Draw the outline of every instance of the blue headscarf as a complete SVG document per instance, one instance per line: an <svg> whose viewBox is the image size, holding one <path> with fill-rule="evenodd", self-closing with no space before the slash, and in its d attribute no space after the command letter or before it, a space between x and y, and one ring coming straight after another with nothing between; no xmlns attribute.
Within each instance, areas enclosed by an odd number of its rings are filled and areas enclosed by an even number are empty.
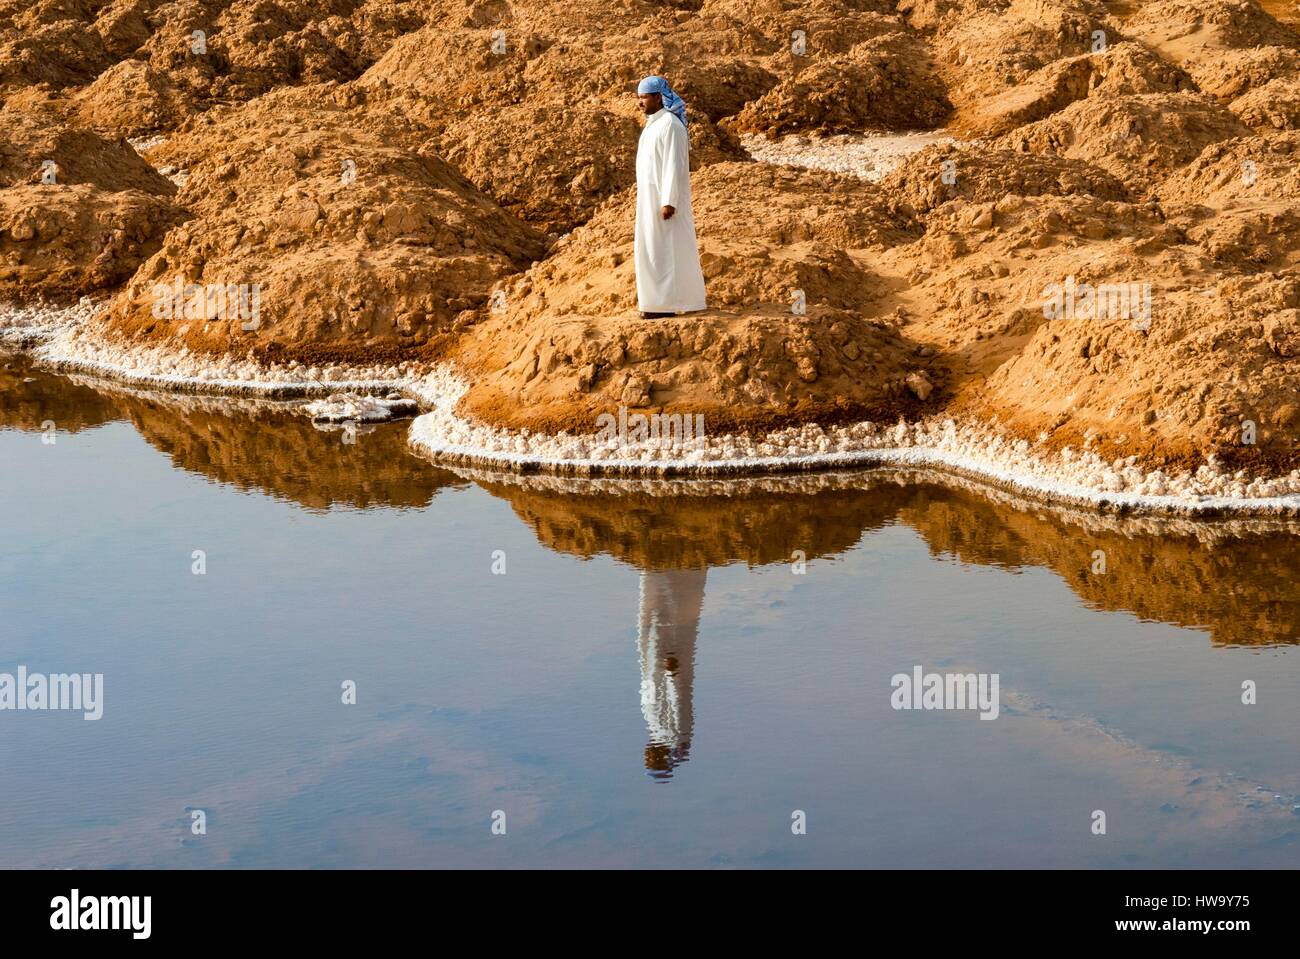
<svg viewBox="0 0 1300 959"><path fill-rule="evenodd" d="M678 118L686 127L687 123L686 110L683 100L672 89L664 77L655 75L647 77L639 82L637 94L658 93L662 96L663 107Z"/></svg>

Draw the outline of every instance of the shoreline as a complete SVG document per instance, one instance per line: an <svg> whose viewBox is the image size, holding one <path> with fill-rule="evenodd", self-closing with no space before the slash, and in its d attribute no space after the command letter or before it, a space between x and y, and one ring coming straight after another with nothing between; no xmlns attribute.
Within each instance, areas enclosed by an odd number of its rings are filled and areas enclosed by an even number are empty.
<svg viewBox="0 0 1300 959"><path fill-rule="evenodd" d="M27 352L44 368L165 392L290 401L350 393L368 395L400 393L422 409L409 427L408 442L414 452L439 465L584 479L729 479L873 469L922 470L1053 505L1119 515L1147 514L1203 518L1258 516L1287 519L1300 517L1300 470L1280 477L1250 479L1225 473L1208 464L1193 473L1170 475L1140 469L1132 459L1107 463L1086 449L1049 454L999 432L996 424L959 423L943 414L893 425L867 422L833 428L811 425L774 431L760 438L738 435L711 436L689 448L657 449L647 443L603 444L594 436L547 435L507 430L466 420L454 411L467 386L450 367L423 368L413 364L361 367L262 366L246 359L200 357L153 347L122 347L94 339L84 327L99 306L84 299L78 305L53 312L55 322L16 324L10 320L52 319L50 308L0 306L0 345Z"/></svg>
<svg viewBox="0 0 1300 959"><path fill-rule="evenodd" d="M880 467L865 469L723 477L663 478L635 477L602 477L580 478L550 473L527 473L454 466L449 470L469 481L515 487L532 492L573 497L624 496L661 497L665 499L739 497L752 494L811 495L833 490L874 488L888 484L908 485L930 483L952 490L970 493L992 504L1027 513L1047 512L1089 534L1118 533L1128 537L1190 535L1211 544L1232 538L1270 533L1300 534L1300 518L1239 513L1209 519L1161 512L1116 513L1047 502L929 467Z"/></svg>
<svg viewBox="0 0 1300 959"><path fill-rule="evenodd" d="M487 454L475 449L431 443L417 432L421 416L412 427L411 445L433 462L469 472L479 471L518 476L542 475L574 481L630 480L703 482L808 475L814 476L846 471L880 471L925 473L945 481L957 480L986 492L995 491L1057 508L1087 509L1098 515L1127 516L1149 515L1173 518L1222 519L1247 516L1283 520L1300 518L1300 494L1249 498L1203 495L1194 500L1174 496L1098 491L1075 485L1042 482L968 458L950 457L935 449L899 447L797 457L769 457L700 464L681 461L577 460L530 458L524 455L504 453Z"/></svg>

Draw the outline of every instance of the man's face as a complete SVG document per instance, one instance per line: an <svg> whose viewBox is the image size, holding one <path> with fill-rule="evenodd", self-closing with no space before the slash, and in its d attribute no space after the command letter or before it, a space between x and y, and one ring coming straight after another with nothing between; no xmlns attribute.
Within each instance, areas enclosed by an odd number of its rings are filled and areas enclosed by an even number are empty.
<svg viewBox="0 0 1300 959"><path fill-rule="evenodd" d="M645 115L650 115L656 113L662 108L662 94L656 93L637 94L640 107Z"/></svg>

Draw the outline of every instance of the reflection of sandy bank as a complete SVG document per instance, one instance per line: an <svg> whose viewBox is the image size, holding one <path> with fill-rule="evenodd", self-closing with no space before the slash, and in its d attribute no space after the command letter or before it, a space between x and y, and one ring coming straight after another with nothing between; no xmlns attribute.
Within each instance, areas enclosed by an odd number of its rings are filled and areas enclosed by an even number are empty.
<svg viewBox="0 0 1300 959"><path fill-rule="evenodd" d="M742 481L742 495L730 484L710 482L597 481L588 489L582 481L458 471L508 502L545 545L559 552L588 557L604 553L643 570L697 569L741 562L753 566L792 561L793 550L801 550L807 559L852 548L866 530L880 528L896 514L907 493L895 483L877 483L873 474L857 474L858 483L880 487L875 494L867 494L861 486L817 485L793 495L794 487L771 478Z"/></svg>
<svg viewBox="0 0 1300 959"><path fill-rule="evenodd" d="M643 569L690 569L744 561L752 565L790 562L796 549L810 558L843 552L859 543L865 531L903 522L922 536L932 551L970 563L1014 568L1036 566L1052 570L1084 601L1098 609L1130 612L1147 619L1209 631L1215 644L1256 645L1300 643L1300 599L1295 590L1295 571L1300 565L1300 523L1275 520L1196 522L1183 518L1106 516L1083 510L1053 509L1016 497L916 471L883 471L717 481L596 481L460 471L494 494L505 498L545 545L558 551L586 557L604 553Z"/></svg>
<svg viewBox="0 0 1300 959"><path fill-rule="evenodd" d="M39 431L44 423L53 422L56 431L74 433L122 418L114 402L97 390L33 370L30 360L22 354L0 352L0 426L26 431Z"/></svg>
<svg viewBox="0 0 1300 959"><path fill-rule="evenodd" d="M140 391L80 376L59 376L32 369L24 360L12 359L8 370L0 361L0 424L35 431L48 419L62 432L113 421L128 420L150 444L170 457L176 467L243 490L256 490L312 508L423 507L444 486L460 484L454 474L430 469L410 455L402 427L360 427L352 433L320 431L290 404L270 401Z"/></svg>
<svg viewBox="0 0 1300 959"><path fill-rule="evenodd" d="M1295 532L1274 530L1235 535L1216 530L1170 529L1157 536L1076 524L1047 510L1010 510L972 493L920 488L913 504L900 512L900 519L922 534L933 551L971 563L1012 567L1037 566L1053 570L1084 601L1097 609L1129 611L1144 619L1209 630L1216 644L1247 645L1295 644L1300 641L1300 597L1295 588L1295 572L1300 566L1300 541Z"/></svg>
<svg viewBox="0 0 1300 959"><path fill-rule="evenodd" d="M419 508L427 505L440 488L456 482L447 471L419 468L406 447L401 426L341 432L321 432L305 417L280 404L245 402L236 412L222 402L197 397L120 394L119 401L122 411L152 446L167 454L178 467L242 489L257 489L317 510L346 505L354 508L393 507Z"/></svg>

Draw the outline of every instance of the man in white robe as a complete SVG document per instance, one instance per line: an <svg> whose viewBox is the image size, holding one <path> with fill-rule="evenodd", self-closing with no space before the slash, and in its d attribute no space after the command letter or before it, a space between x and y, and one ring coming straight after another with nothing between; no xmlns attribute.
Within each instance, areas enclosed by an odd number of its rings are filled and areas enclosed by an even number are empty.
<svg viewBox="0 0 1300 959"><path fill-rule="evenodd" d="M662 77L652 76L640 82L637 98L647 119L639 141L636 164L637 196L634 256L638 304L643 317L663 317L707 308L692 211L689 172L689 144L684 104Z"/></svg>

